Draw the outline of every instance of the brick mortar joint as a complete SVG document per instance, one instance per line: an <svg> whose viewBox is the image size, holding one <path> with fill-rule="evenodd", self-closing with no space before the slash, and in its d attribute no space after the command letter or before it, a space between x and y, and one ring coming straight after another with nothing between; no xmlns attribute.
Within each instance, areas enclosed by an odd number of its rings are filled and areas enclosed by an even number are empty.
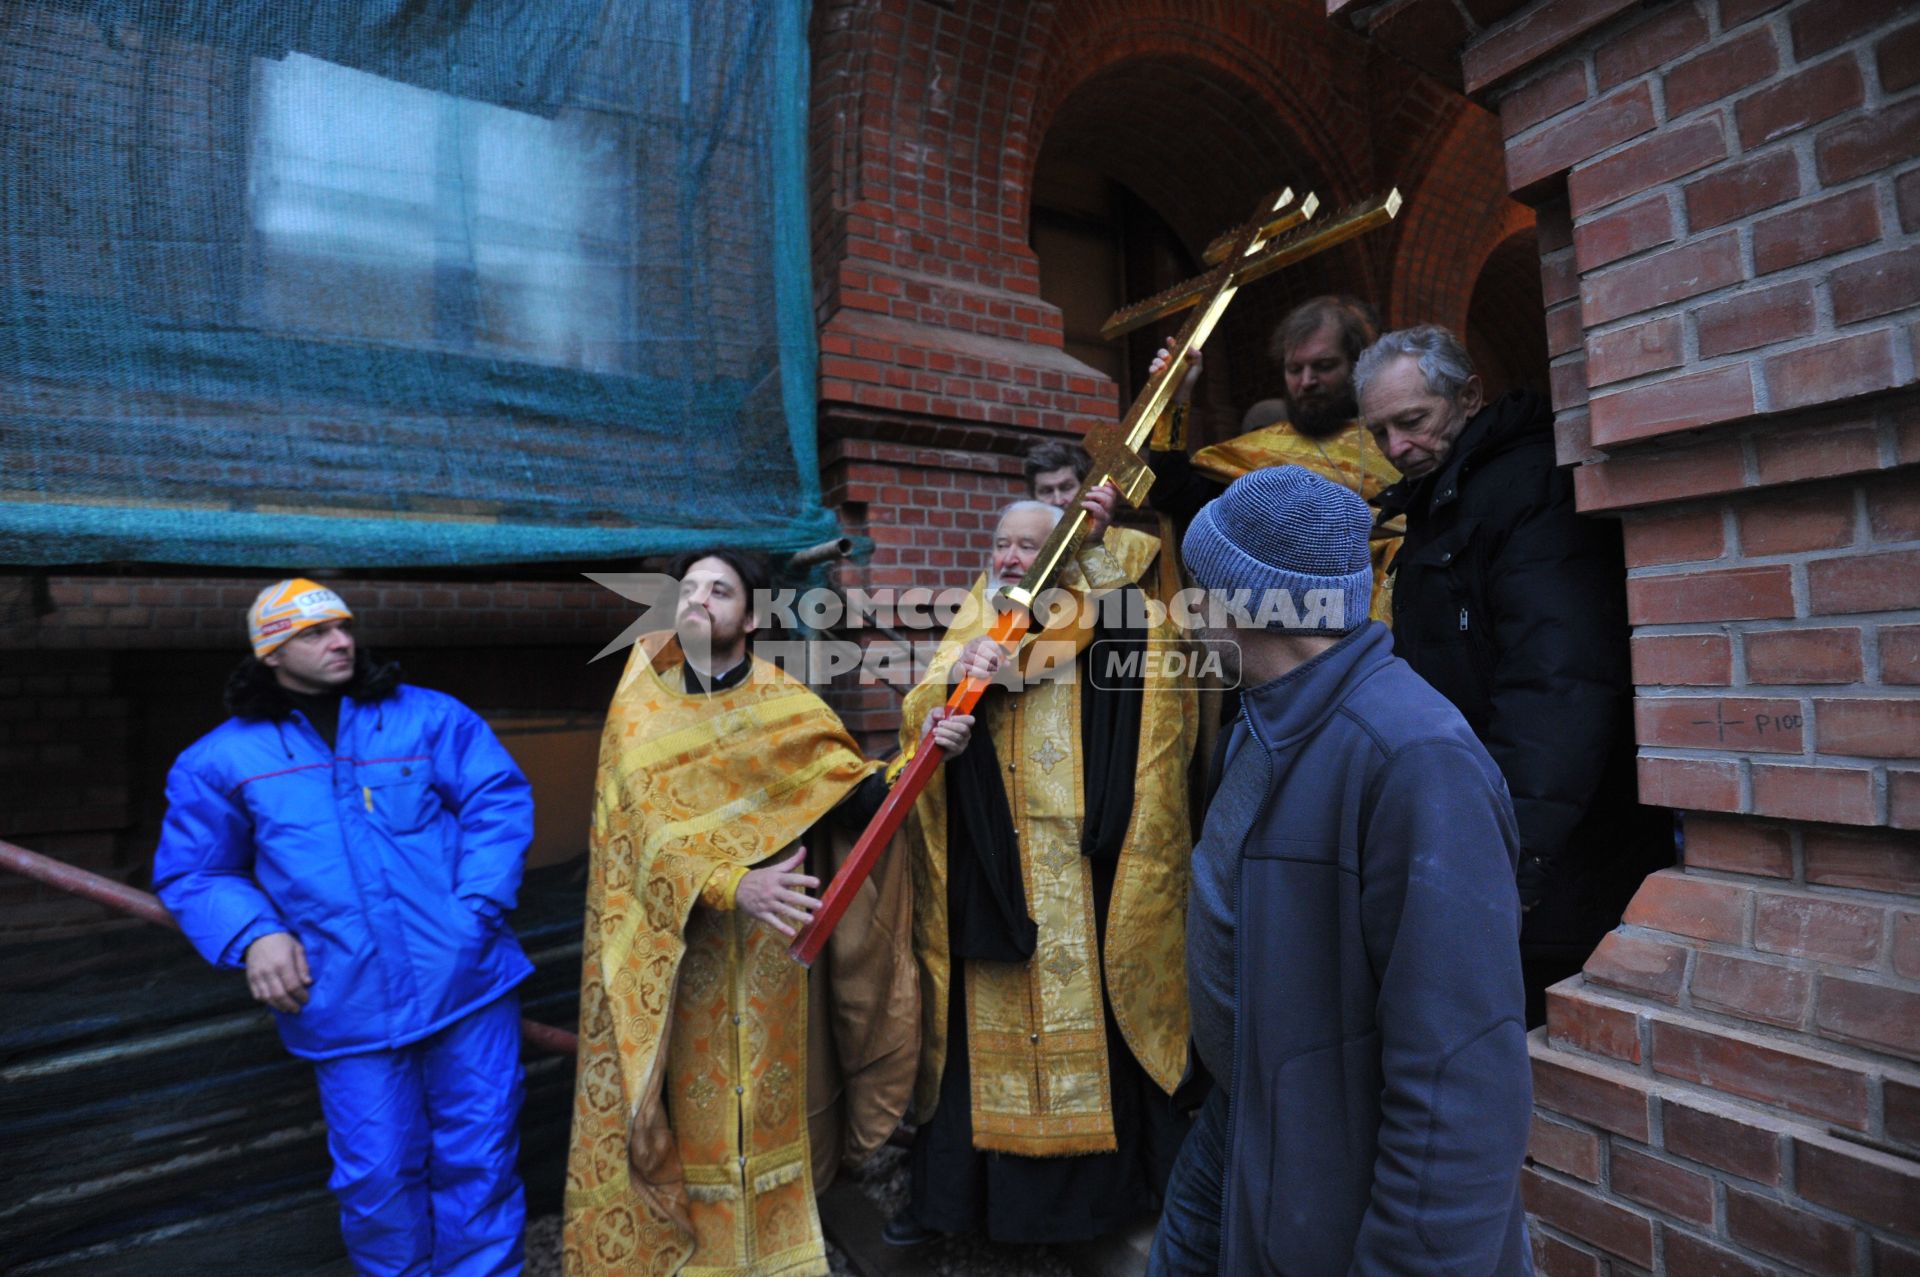
<svg viewBox="0 0 1920 1277"><path fill-rule="evenodd" d="M1656 128L1581 162L1589 163L1625 148L1666 126L1704 117L1707 112L1724 109L1806 71L1850 53L1861 68L1863 99L1858 109L1872 109L1906 96L1907 89L1890 95L1880 85L1872 50L1879 40L1900 27L1905 14L1801 61L1795 57L1789 16L1802 5L1791 5L1742 25L1742 36L1764 28L1770 30L1780 61L1772 76L1699 104L1670 119L1666 111L1664 78L1680 65L1714 47L1723 34L1717 5L1706 5L1710 30L1706 41L1603 90L1598 88L1594 53L1615 36L1624 16L1620 14L1568 45L1543 57L1539 74L1494 91L1491 106L1496 112L1507 96L1577 60L1586 68L1587 97L1502 139L1506 147L1529 140L1580 111L1645 83L1650 89L1656 114ZM1840 122L1837 116L1818 122L1821 128Z"/></svg>
<svg viewBox="0 0 1920 1277"><path fill-rule="evenodd" d="M1729 886L1750 894L1744 939L1736 942L1706 939L1668 931L1646 923L1620 923L1623 934L1652 938L1717 956L1741 958L1773 967L1816 975L1829 974L1846 978L1884 976L1876 982L1920 994L1920 977L1903 976L1893 969L1890 936L1893 920L1902 915L1920 916L1920 898L1885 891L1755 876L1706 867L1684 866L1685 878ZM1869 968L1797 952L1760 948L1758 931L1763 896L1787 900L1852 905L1881 915L1882 932L1876 942L1884 960ZM1920 1080L1920 1066L1916 1066L1916 1080Z"/></svg>
<svg viewBox="0 0 1920 1277"><path fill-rule="evenodd" d="M1636 758L1648 761L1682 761L1737 764L1750 781L1752 767L1813 771L1840 771L1868 775L1870 786L1876 781L1884 782L1889 771L1904 774L1920 770L1920 758L1893 758L1820 752L1773 753L1733 749L1712 749L1701 746L1665 746L1636 741ZM1750 798L1740 811L1720 814L1745 814L1765 819L1790 820L1796 817L1752 810ZM1850 829L1875 828L1887 825L1883 814L1881 819L1857 825L1843 826Z"/></svg>
<svg viewBox="0 0 1920 1277"><path fill-rule="evenodd" d="M1583 340L1608 337L1669 318L1695 319L1698 311L1720 299L1734 299L1811 279L1815 300L1828 299L1823 325L1806 337L1789 339L1782 346L1817 344L1818 338L1867 332L1920 310L1920 301L1892 311L1839 324L1832 319L1829 276L1839 270L1901 250L1909 237L1899 232L1897 207L1890 218L1880 209L1882 234L1858 245L1761 272L1754 267L1750 240L1756 224L1778 217L1792 217L1831 195L1844 196L1858 190L1877 190L1891 203L1898 175L1890 170L1857 180L1857 185L1820 191L1789 204L1770 206L1697 232L1681 231L1672 240L1645 246L1576 274L1577 283L1600 282L1645 266L1655 259L1731 238L1742 245L1743 278L1728 285L1630 311L1612 318L1582 325ZM1729 354L1755 358L1757 347ZM1727 354L1703 357L1710 361L1725 360ZM1607 386L1632 384L1628 378ZM1686 326L1697 337L1697 323ZM1894 235L1885 234L1888 227L1896 228Z"/></svg>
<svg viewBox="0 0 1920 1277"><path fill-rule="evenodd" d="M1865 1134L1878 1137L1885 1130L1874 1101L1888 1078L1904 1084L1920 1083L1907 1058L1885 1047L1860 1046L1846 1039L1825 1036L1816 1028L1824 982L1838 977L1832 971L1812 971L1800 1021L1792 1026L1752 1019L1695 1000L1693 989L1697 952L1689 955L1686 977L1681 986L1682 1002L1655 1004L1671 1020L1680 1020L1679 1027L1723 1038L1729 1033L1764 1039L1762 1044L1785 1055L1803 1057L1815 1065L1858 1077L1865 1090ZM1643 1045L1643 1066L1657 1079L1686 1082L1654 1069L1652 1051L1652 1019L1641 1017L1647 1028L1647 1040ZM1914 989L1875 978L1850 981L1902 994L1915 993ZM1879 973L1849 969L1854 976L1875 976ZM1743 1098L1705 1086L1707 1093ZM1798 1110L1783 1106L1773 1111L1800 1114ZM1613 1058L1581 1052L1583 1057L1607 1060ZM1630 991L1618 990L1623 997L1636 996Z"/></svg>
<svg viewBox="0 0 1920 1277"><path fill-rule="evenodd" d="M1583 1049L1580 1045L1542 1035L1542 1047L1581 1063L1616 1084L1643 1089L1665 1103L1706 1098L1746 1116L1799 1126L1824 1134L1823 1119L1656 1070L1653 1059L1653 1028L1663 1022L1684 1030L1729 1040L1758 1039L1758 1045L1860 1078L1866 1088L1868 1135L1883 1132L1874 1101L1887 1080L1920 1088L1920 1071L1913 1062L1887 1052L1820 1036L1810 1026L1798 1028L1764 1024L1690 1003L1695 950L1688 948L1686 973L1680 988L1689 993L1688 1004L1666 1003L1628 989L1618 989L1587 976L1571 1001L1583 1000L1611 1011L1632 1014L1644 1032L1640 1042L1642 1058L1638 1064ZM1669 933L1634 927L1654 938L1671 938ZM1816 998L1810 993L1808 1011L1811 1018ZM1578 1123L1578 1116L1559 1114Z"/></svg>
<svg viewBox="0 0 1920 1277"><path fill-rule="evenodd" d="M1763 569L1783 566L1799 570L1814 564L1920 551L1920 537L1905 540L1880 542L1873 541L1829 548L1746 555L1737 551L1727 551L1721 558L1628 567L1627 581L1651 581L1711 573ZM1809 611L1792 618L1735 618L1722 623L1743 624L1790 620L1815 620L1816 616ZM1832 614L1836 616L1880 617L1898 615L1917 615L1914 610L1902 608L1870 613ZM1805 608L1809 601L1795 589L1796 607ZM1884 473L1879 471L1866 471L1861 474Z"/></svg>

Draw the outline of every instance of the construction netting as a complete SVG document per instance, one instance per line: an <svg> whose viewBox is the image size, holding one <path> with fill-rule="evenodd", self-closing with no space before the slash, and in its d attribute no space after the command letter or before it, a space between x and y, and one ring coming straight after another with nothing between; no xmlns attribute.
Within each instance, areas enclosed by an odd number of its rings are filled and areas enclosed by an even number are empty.
<svg viewBox="0 0 1920 1277"><path fill-rule="evenodd" d="M819 497L813 402L815 360L805 200L806 0L13 0L0 10L0 563L37 565L117 561L288 567L440 566L625 557L722 540L769 549L812 544L835 532Z"/></svg>

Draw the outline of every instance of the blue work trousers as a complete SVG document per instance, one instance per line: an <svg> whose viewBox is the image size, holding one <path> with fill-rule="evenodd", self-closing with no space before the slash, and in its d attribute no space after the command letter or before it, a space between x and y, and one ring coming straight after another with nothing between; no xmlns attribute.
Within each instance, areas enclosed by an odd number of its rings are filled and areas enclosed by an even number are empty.
<svg viewBox="0 0 1920 1277"><path fill-rule="evenodd" d="M1203 1103L1176 1160L1165 1191L1163 1211L1149 1257L1148 1277L1214 1277L1219 1271L1227 1138L1227 1094L1216 1084Z"/></svg>
<svg viewBox="0 0 1920 1277"><path fill-rule="evenodd" d="M519 1143L517 1121L523 1098L518 997L511 992L422 1040L397 1048L316 1061L320 1096L334 1168L329 1184L340 1204L343 1238L356 1269L370 1277L508 1277L522 1272L525 1222L524 1192L516 1168Z"/></svg>

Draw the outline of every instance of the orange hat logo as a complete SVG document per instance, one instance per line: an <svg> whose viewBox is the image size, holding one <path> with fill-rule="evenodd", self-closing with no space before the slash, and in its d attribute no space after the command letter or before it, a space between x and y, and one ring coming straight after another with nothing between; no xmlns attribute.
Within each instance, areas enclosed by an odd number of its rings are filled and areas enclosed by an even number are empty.
<svg viewBox="0 0 1920 1277"><path fill-rule="evenodd" d="M309 579L291 578L272 585L258 595L248 611L249 639L256 657L265 657L298 632L326 622L351 619L352 613L336 592Z"/></svg>

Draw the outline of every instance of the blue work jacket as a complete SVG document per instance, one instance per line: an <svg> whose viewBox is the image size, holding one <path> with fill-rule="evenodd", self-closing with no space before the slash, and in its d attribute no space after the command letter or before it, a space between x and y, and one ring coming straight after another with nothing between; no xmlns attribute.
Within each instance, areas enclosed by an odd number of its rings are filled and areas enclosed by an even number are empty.
<svg viewBox="0 0 1920 1277"><path fill-rule="evenodd" d="M276 1013L284 1043L296 1055L318 1059L398 1046L425 1037L505 993L533 970L504 917L514 906L532 829L533 801L527 780L483 720L450 696L403 684L387 697L365 703L343 696L334 749L297 709L278 719L231 719L183 752L167 778L168 810L154 864L154 888L203 957L222 966L243 967L246 948L262 935L289 931L302 942L313 981L309 1001L298 1014Z"/></svg>

